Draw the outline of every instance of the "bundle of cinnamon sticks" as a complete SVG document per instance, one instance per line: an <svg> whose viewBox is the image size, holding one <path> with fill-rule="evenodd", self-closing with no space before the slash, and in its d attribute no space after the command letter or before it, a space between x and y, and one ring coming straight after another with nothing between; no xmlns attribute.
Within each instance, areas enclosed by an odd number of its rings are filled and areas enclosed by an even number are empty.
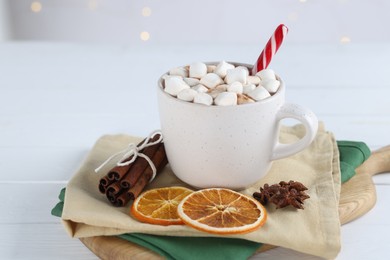
<svg viewBox="0 0 390 260"><path fill-rule="evenodd" d="M121 166L116 166L110 170L107 174L100 179L99 184L99 191L106 195L107 199L115 206L120 207L125 206L130 200L134 200L144 189L147 184L149 183L153 176L153 169L145 158L138 156L132 164ZM142 154L150 158L154 165L156 170L157 175L165 167L168 162L165 151L163 142L159 142L156 144L148 146L139 151ZM148 140L148 144L155 142L162 136L157 134ZM132 160L134 155L130 155L124 162ZM147 140L145 139L136 146L138 147Z"/></svg>

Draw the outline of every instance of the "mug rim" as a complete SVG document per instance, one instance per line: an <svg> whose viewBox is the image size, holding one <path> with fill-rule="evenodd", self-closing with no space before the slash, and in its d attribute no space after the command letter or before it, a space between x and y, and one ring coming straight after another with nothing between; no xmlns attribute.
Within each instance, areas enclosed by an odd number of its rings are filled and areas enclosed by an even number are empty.
<svg viewBox="0 0 390 260"><path fill-rule="evenodd" d="M232 107L236 109L239 107L245 107L254 106L271 102L275 99L277 99L284 91L285 85L284 87L284 82L281 78L281 77L276 74L275 73L276 79L280 81L280 85L279 88L276 93L262 100L251 103L243 104L239 105L223 106L212 105L208 106L178 99L179 98L175 97L164 91L162 81L163 83L163 77L164 75L168 75L166 71L165 73L160 76L158 81L157 83L158 91L165 95L169 98L183 104L187 104L192 106L205 107L208 109L226 109L230 107ZM248 68L249 70L252 69L253 65L247 64L245 63L235 62L225 61L236 66L244 66ZM203 62L207 65L214 65L220 63L218 62ZM189 65L187 64L188 65L178 66L179 67L184 67ZM211 107L216 107L214 108Z"/></svg>

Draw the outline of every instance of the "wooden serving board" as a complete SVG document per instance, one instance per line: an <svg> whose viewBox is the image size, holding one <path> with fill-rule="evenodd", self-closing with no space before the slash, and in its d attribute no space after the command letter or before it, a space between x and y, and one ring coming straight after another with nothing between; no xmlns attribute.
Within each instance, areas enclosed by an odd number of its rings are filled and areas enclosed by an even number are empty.
<svg viewBox="0 0 390 260"><path fill-rule="evenodd" d="M339 212L341 224L347 223L363 215L373 208L376 202L376 192L374 184L372 180L373 175L386 172L390 172L390 146L387 146L373 152L369 159L356 170L356 175L346 183L342 185L339 206ZM102 259L164 259L163 257L148 249L119 238L111 236L101 236L97 237L80 238L81 242L97 256ZM271 245L264 245L255 253L260 253L275 247Z"/></svg>

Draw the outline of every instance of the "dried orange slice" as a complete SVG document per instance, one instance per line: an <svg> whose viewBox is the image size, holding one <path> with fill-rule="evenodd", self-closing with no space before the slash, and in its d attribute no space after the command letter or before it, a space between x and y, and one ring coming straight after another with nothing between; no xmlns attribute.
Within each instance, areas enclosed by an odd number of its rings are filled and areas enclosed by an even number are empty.
<svg viewBox="0 0 390 260"><path fill-rule="evenodd" d="M194 228L205 232L217 234L241 234L253 231L262 226L265 222L267 217L267 213L265 209L259 202L252 198L228 189L218 188L211 188L197 191L192 193L182 200L178 206L178 214L184 223Z"/></svg>
<svg viewBox="0 0 390 260"><path fill-rule="evenodd" d="M133 216L137 219L142 222L153 224L164 225L180 225L184 224L177 214L177 207L181 200L191 193L192 190L182 187L168 187L164 188L160 188L149 190L141 194L133 203L131 208L131 212Z"/></svg>

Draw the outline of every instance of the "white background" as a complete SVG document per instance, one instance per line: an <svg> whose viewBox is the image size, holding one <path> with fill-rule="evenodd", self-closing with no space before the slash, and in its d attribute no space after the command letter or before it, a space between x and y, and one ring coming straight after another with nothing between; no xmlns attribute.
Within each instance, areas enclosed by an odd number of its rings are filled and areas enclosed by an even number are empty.
<svg viewBox="0 0 390 260"><path fill-rule="evenodd" d="M270 34L278 24L284 23L290 27L289 42L298 43L338 43L344 36L356 43L369 42L390 42L390 17L388 13L390 9L390 2L385 0L368 1L364 0L220 0L199 0L195 1L181 0L144 0L140 1L122 0L11 0L0 0L0 29L0 36L6 34L1 32L7 30L7 38L21 40L43 40L95 42L126 44L133 44L141 41L139 36L141 32L146 31L150 34L149 44L158 43L262 43L267 40ZM35 12L30 9L34 2L39 3L40 7L38 13L35 6ZM146 7L150 9L149 16L142 15L142 10Z"/></svg>

